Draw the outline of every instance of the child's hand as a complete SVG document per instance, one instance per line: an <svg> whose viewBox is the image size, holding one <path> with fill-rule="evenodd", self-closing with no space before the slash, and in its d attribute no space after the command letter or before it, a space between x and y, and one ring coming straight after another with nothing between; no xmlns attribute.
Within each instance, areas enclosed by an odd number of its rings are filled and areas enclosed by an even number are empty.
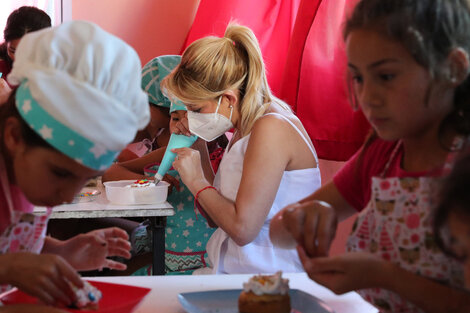
<svg viewBox="0 0 470 313"><path fill-rule="evenodd" d="M8 253L1 256L1 264L0 275L2 283L10 284L27 293L30 295L38 298L46 304L56 304L61 303L65 305L71 304L76 298L75 294L71 287L70 282L79 288L83 287L83 283L77 272L60 256L51 254L34 254L26 252L19 252L17 253Z"/></svg>
<svg viewBox="0 0 470 313"><path fill-rule="evenodd" d="M62 310L58 308L55 308L50 306L34 304L17 304L13 305L8 305L0 308L0 312L5 313L67 313L67 311Z"/></svg>
<svg viewBox="0 0 470 313"><path fill-rule="evenodd" d="M178 134L182 134L187 136L191 136L191 132L189 130L189 125L187 117L187 115L184 116L186 117L181 118L174 126L172 133Z"/></svg>
<svg viewBox="0 0 470 313"><path fill-rule="evenodd" d="M309 256L313 257L320 256L327 256L330 245L334 238L336 232L337 222L337 218L335 210L327 203L322 201L314 200L308 202L292 204L284 209L282 218L284 226L292 235L299 245L303 247Z"/></svg>
<svg viewBox="0 0 470 313"><path fill-rule="evenodd" d="M121 270L126 270L125 264L108 259L108 257L117 256L123 257L128 259L131 257L130 250L131 246L126 232L118 227L113 227L109 228L101 229L78 235L64 242L60 254L76 269L80 271L85 271L106 268Z"/></svg>
<svg viewBox="0 0 470 313"><path fill-rule="evenodd" d="M385 271L384 266L387 262L372 254L366 253L347 253L339 256L331 257L309 258L302 247L298 245L297 249L300 259L306 272L311 279L333 291L335 294L342 294L351 291L367 288L379 287L379 276Z"/></svg>

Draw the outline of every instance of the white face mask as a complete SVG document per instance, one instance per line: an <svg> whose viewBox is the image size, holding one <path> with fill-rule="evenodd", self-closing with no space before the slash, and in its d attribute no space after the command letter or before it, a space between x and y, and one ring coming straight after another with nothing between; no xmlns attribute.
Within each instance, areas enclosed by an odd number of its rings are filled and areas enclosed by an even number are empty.
<svg viewBox="0 0 470 313"><path fill-rule="evenodd" d="M187 115L189 126L190 132L208 142L212 141L217 138L223 134L227 131L234 127L231 121L233 111L233 107L231 107L230 117L228 118L218 112L219 107L221 102L222 96L220 96L218 102L217 108L215 113L199 113L191 111L187 111Z"/></svg>

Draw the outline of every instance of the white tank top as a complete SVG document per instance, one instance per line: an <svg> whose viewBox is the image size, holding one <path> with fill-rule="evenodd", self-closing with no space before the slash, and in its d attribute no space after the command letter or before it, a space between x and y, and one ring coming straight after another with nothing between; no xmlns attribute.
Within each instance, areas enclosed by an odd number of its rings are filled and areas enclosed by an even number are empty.
<svg viewBox="0 0 470 313"><path fill-rule="evenodd" d="M274 202L258 235L252 242L244 246L238 246L220 227L213 233L207 245L210 267L197 270L194 274L222 274L249 273L253 274L262 273L271 273L281 270L287 272L299 272L304 271L295 250L287 250L274 247L269 237L269 224L274 215L287 205L298 201L308 196L318 189L321 185L320 171L318 167L318 160L314 149L299 129L288 119L281 114L269 113L268 115L277 115L289 122L308 146L317 161L317 167L298 170L284 171ZM235 202L242 175L244 157L250 137L250 133L236 142L224 154L214 181L214 185L223 196Z"/></svg>

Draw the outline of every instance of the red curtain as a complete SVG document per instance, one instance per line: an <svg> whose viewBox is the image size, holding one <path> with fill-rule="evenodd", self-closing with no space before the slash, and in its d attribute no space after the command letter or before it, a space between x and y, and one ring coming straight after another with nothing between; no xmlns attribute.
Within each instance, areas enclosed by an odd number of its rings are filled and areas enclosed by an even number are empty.
<svg viewBox="0 0 470 313"><path fill-rule="evenodd" d="M320 158L332 160L346 160L360 147L369 128L368 123L360 112L354 112L349 104L345 78L346 68L346 59L341 31L346 14L359 0L201 0L194 22L186 40L183 50L193 41L208 35L222 36L229 21L234 20L251 28L258 38L266 65L268 80L273 93L289 103L302 121L315 146Z"/></svg>
<svg viewBox="0 0 470 313"><path fill-rule="evenodd" d="M289 44L293 29L298 8L300 4L301 0L201 0L196 16L183 48L183 50L193 41L208 35L223 36L226 27L231 20L233 20L252 29L260 43L261 48L266 66L269 84L274 94L279 95L280 86L285 64Z"/></svg>
<svg viewBox="0 0 470 313"><path fill-rule="evenodd" d="M346 160L361 146L370 126L360 111L354 112L349 103L346 76L346 58L342 34L342 28L346 17L358 0L303 0L300 6L287 57L280 95L283 100L292 105L298 116L302 121L314 144L320 158L324 159L342 161Z"/></svg>

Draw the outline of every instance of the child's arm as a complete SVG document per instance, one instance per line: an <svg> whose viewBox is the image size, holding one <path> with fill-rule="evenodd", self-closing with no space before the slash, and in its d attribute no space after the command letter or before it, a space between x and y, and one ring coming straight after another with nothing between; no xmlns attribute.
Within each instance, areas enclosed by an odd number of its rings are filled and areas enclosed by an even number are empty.
<svg viewBox="0 0 470 313"><path fill-rule="evenodd" d="M149 178L144 175L143 168L149 164L161 161L166 150L166 147L162 147L155 150L148 154L136 159L120 163L113 164L104 174L102 178L103 182L107 181L111 181L127 179L138 179Z"/></svg>
<svg viewBox="0 0 470 313"><path fill-rule="evenodd" d="M414 274L376 256L368 253L347 253L340 256L331 257L309 258L303 248L298 247L299 256L306 271L311 279L323 285L339 295L350 291L368 288L383 288L394 292L421 308L426 313L463 313L470 312L470 292L449 287L429 279Z"/></svg>
<svg viewBox="0 0 470 313"><path fill-rule="evenodd" d="M50 253L60 255L71 265L78 271L86 271L107 268L119 270L126 270L126 265L122 263L109 259L109 257L118 256L128 259L131 257L130 250L131 246L129 242L127 233L121 229L114 227L99 229L84 234L80 234L65 241L61 241L47 236L41 253Z"/></svg>
<svg viewBox="0 0 470 313"><path fill-rule="evenodd" d="M16 304L12 305L9 305L1 307L0 308L0 313L67 313L67 311L62 310L58 308L51 307L51 306L36 304Z"/></svg>

